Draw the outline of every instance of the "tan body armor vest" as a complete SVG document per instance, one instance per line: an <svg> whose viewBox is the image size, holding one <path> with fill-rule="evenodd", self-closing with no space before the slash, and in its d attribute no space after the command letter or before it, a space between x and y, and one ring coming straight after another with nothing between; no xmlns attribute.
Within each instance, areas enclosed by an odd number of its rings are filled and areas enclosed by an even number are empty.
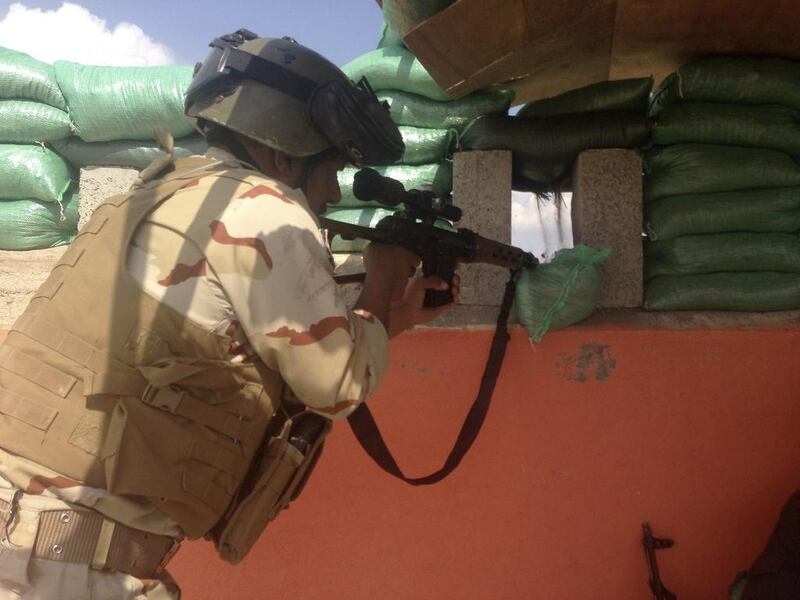
<svg viewBox="0 0 800 600"><path fill-rule="evenodd" d="M177 160L173 174L146 184L128 194L111 198L97 210L39 290L0 348L0 447L71 478L114 494L146 497L181 526L188 537L201 537L217 524L216 537L224 534L225 518L254 500L242 497L242 490L261 487L250 463L276 469L264 463L283 453L297 466L303 458L286 443L290 415L281 399L285 384L279 375L259 362L232 365L227 356L232 339L205 331L174 310L148 296L126 270L126 252L135 229L148 214L189 182L200 177L216 177L215 186L239 185L255 172L203 158ZM282 491L277 506L259 506L245 519L268 520L287 503L294 490ZM197 239L203 228L191 228L198 231L183 234L202 249L209 240ZM228 560L239 561L248 548L236 548ZM264 443L277 438L281 443Z"/></svg>

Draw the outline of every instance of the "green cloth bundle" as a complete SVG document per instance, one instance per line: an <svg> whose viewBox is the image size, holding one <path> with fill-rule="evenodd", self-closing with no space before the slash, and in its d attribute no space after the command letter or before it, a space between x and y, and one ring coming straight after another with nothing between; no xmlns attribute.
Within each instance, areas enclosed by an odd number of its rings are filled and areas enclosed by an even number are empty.
<svg viewBox="0 0 800 600"><path fill-rule="evenodd" d="M598 251L583 245L579 245L574 248L559 250L550 263L541 264L535 268L525 270L520 274L516 289L514 309L520 322L527 330L532 341L540 342L548 331L569 326L588 317L594 312L601 281L600 266L612 252L609 248Z"/></svg>

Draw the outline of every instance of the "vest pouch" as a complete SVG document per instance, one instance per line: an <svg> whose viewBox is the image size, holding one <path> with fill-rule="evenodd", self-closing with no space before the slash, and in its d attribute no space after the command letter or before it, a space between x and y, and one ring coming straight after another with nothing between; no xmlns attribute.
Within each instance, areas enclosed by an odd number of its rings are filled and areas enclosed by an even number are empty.
<svg viewBox="0 0 800 600"><path fill-rule="evenodd" d="M247 460L241 454L241 449L229 439L193 421L147 405L139 398L119 398L112 413L103 451L107 488L114 495L143 495L149 498L159 510L176 520L190 539L200 537L211 528L229 504L246 470Z"/></svg>
<svg viewBox="0 0 800 600"><path fill-rule="evenodd" d="M265 441L261 454L243 485L241 494L233 508L215 528L211 534L221 559L236 565L248 553L268 524L299 495L320 455L326 435L331 430L331 422L325 417L306 411L287 421L279 434Z"/></svg>

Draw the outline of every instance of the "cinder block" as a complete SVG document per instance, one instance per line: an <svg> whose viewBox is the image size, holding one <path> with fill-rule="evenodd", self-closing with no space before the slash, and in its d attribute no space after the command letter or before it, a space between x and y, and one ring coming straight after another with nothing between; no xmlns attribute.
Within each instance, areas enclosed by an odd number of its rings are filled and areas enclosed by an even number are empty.
<svg viewBox="0 0 800 600"><path fill-rule="evenodd" d="M582 244L595 248L612 247L613 253L602 267L603 278L598 300L598 307L641 307L643 294L642 199L642 170L641 159L637 151L622 149L588 150L580 154L574 166L572 182L573 187L572 210L573 235L575 244Z"/></svg>
<svg viewBox="0 0 800 600"><path fill-rule="evenodd" d="M85 167L80 170L79 193L80 202L79 209L79 230L86 223L93 212L101 203L111 196L127 192L138 177L139 171L132 168L110 167Z"/></svg>
<svg viewBox="0 0 800 600"><path fill-rule="evenodd" d="M510 151L473 151L454 154L453 197L454 204L463 210L463 216L456 226L471 229L482 236L511 244L511 182L512 156ZM461 304L468 306L500 306L509 270L491 265L465 265L460 266L461 286Z"/></svg>

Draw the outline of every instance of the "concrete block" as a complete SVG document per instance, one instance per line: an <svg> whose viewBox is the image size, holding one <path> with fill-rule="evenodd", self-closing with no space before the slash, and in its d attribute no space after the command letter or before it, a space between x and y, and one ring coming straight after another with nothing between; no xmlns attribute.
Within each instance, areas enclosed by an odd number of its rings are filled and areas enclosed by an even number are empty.
<svg viewBox="0 0 800 600"><path fill-rule="evenodd" d="M463 217L457 226L470 229L483 236L511 244L511 173L512 163L510 151L473 151L454 154L453 201L463 212ZM459 270L461 278L461 304L468 306L500 306L509 270L490 265L462 265Z"/></svg>
<svg viewBox="0 0 800 600"><path fill-rule="evenodd" d="M101 203L111 196L127 192L138 177L139 171L132 168L110 167L85 167L80 170L79 191L80 202L79 211L79 230L86 223L93 212Z"/></svg>
<svg viewBox="0 0 800 600"><path fill-rule="evenodd" d="M611 247L614 252L602 267L603 278L598 300L598 307L641 307L643 294L642 201L642 170L641 159L637 151L622 149L588 150L580 154L574 166L572 181L573 188L572 209L573 236L575 244L583 244L594 248Z"/></svg>

